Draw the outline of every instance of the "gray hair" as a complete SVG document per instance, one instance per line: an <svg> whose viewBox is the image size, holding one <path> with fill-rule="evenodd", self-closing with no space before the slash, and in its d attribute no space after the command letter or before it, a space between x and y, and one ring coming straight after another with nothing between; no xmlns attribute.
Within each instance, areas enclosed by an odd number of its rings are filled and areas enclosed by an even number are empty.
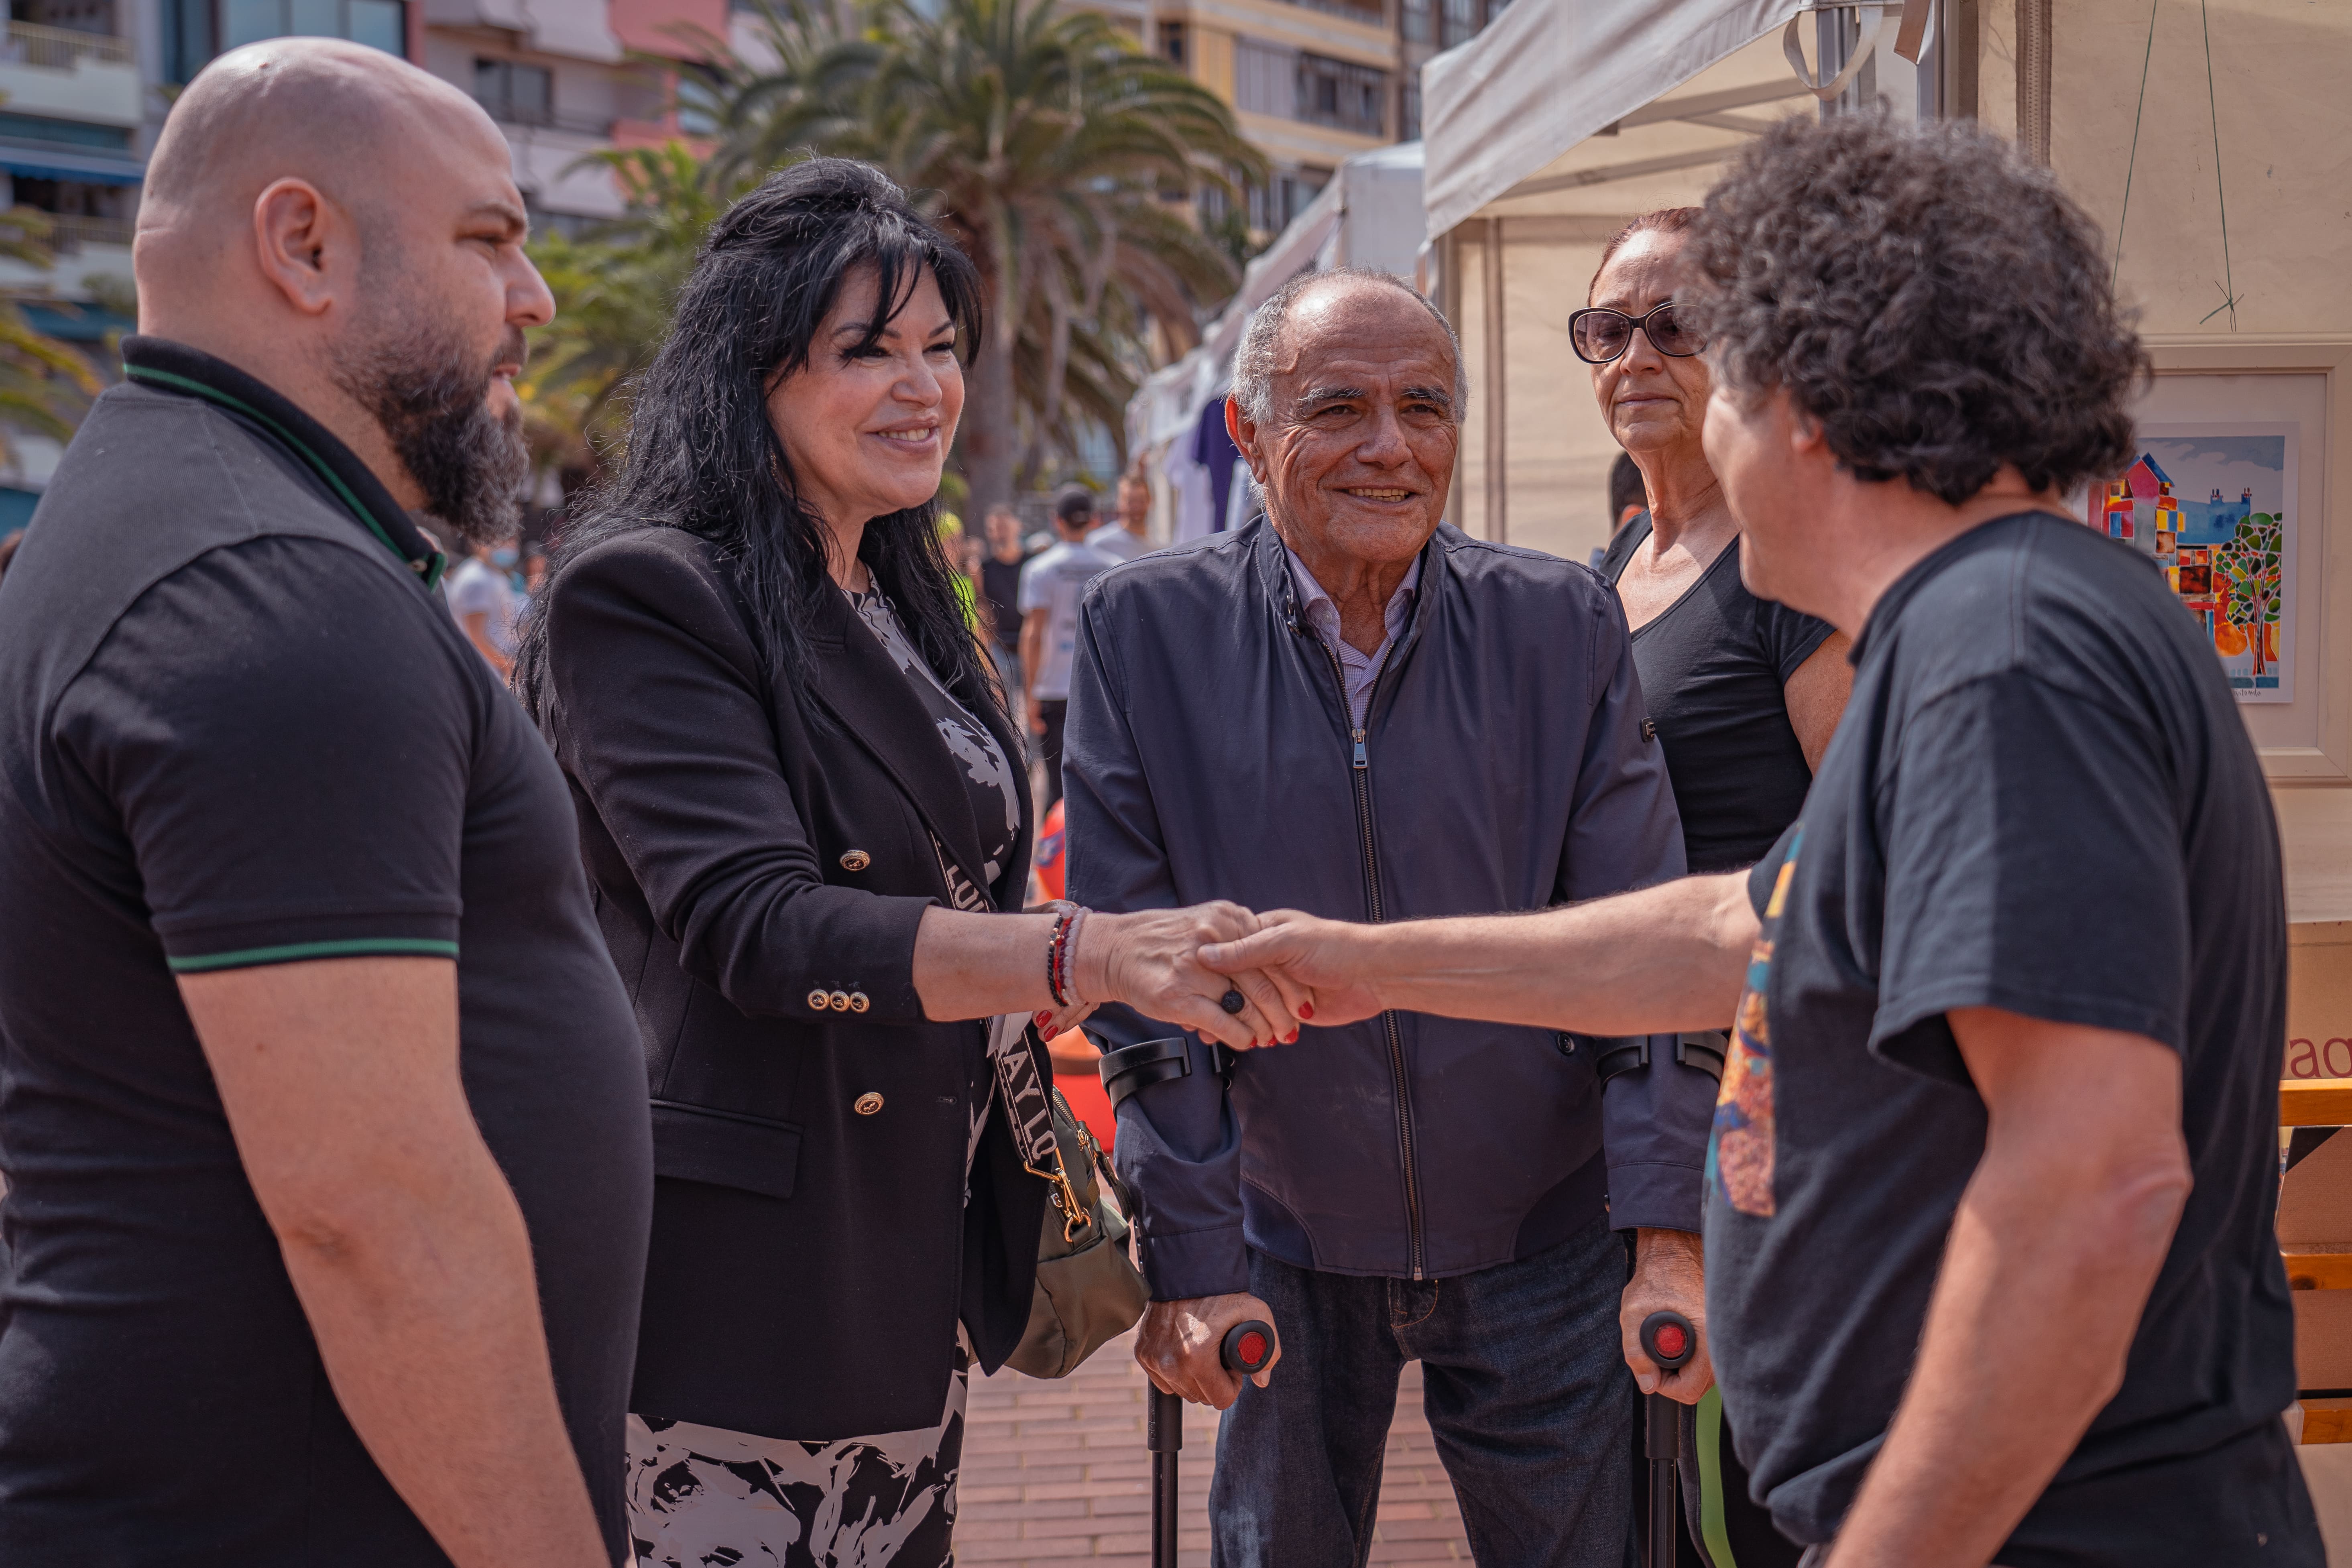
<svg viewBox="0 0 2352 1568"><path fill-rule="evenodd" d="M1265 425L1273 416L1272 388L1277 353L1289 313L1297 299L1316 285L1340 279L1359 279L1388 287L1419 303L1446 334L1454 364L1454 418L1458 423L1467 413L1468 385L1459 337L1451 322L1433 301L1396 274L1373 268L1351 267L1298 272L1252 313L1234 357L1231 397L1253 424Z"/></svg>

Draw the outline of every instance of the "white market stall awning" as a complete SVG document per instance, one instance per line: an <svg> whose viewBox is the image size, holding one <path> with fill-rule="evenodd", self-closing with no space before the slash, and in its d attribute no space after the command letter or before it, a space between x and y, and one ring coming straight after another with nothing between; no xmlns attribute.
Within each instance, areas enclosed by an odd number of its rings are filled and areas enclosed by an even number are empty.
<svg viewBox="0 0 2352 1568"><path fill-rule="evenodd" d="M1800 12L1801 0L1515 0L1483 34L1430 61L1423 74L1427 234L1441 236L1587 139L1626 121L1734 52L1786 24ZM1758 99L1691 107L1684 112L1722 114ZM1805 91L1790 76L1772 99Z"/></svg>
<svg viewBox="0 0 2352 1568"><path fill-rule="evenodd" d="M1346 160L1313 202L1245 269L1242 285L1189 353L1150 376L1128 406L1129 451L1141 456L1192 430L1202 406L1229 385L1232 358L1251 313L1302 269L1350 266L1379 268L1411 278L1424 230L1421 198L1423 146L1415 142L1383 148Z"/></svg>

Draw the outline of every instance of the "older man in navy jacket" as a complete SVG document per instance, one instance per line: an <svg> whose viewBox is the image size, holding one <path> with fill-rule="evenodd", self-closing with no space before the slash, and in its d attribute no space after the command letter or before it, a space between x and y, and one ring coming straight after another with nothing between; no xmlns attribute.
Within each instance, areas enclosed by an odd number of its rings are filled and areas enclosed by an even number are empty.
<svg viewBox="0 0 2352 1568"><path fill-rule="evenodd" d="M1222 1408L1213 1560L1227 1568L1348 1568L1367 1559L1385 1438L1403 1362L1423 1361L1426 1407L1480 1563L1504 1568L1630 1562L1630 1437L1637 1383L1695 1402L1711 1380L1704 1356L1664 1380L1633 1342L1642 1317L1669 1306L1703 1323L1698 1194L1718 1056L1672 1037L1606 1041L1400 1012L1230 1058L1168 1026L1110 1008L1097 1016L1152 1296L1137 1353L1157 1385ZM1243 530L1113 569L1088 591L1068 717L1070 891L1082 904L1129 910L1220 898L1357 920L1539 909L1651 884L1685 870L1677 816L1613 595L1584 567L1441 527L1465 405L1457 342L1437 310L1390 275L1308 274L1262 307L1238 352L1229 427L1267 498L1267 515ZM1246 1390L1216 1359L1224 1329L1251 1316L1274 1321L1285 1360ZM1631 1284L1621 1232L1636 1237Z"/></svg>

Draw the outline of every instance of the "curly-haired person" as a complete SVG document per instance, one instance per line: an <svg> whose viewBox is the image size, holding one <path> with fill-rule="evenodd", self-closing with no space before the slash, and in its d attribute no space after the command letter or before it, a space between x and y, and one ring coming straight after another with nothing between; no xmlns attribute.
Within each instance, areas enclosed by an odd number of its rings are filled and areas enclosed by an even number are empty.
<svg viewBox="0 0 2352 1568"><path fill-rule="evenodd" d="M1741 523L1746 584L1853 637L1853 694L1796 823L1758 866L1533 915L1351 926L1296 917L1202 955L1211 968L1280 967L1312 987L1318 1024L1391 1007L1613 1036L1699 1027L1737 1016L1708 1159L1706 1333L1752 1490L1813 1563L1840 1568L2317 1566L2324 1550L2280 1413L2294 1397L2291 1302L2273 1233L2286 947L2277 836L2262 771L2212 653L2147 560L2069 519L2061 494L2126 461L2145 355L2112 296L2098 233L2050 177L1978 129L1846 118L1765 135L1710 196L1690 236L1691 301L1714 356L1704 448Z"/></svg>

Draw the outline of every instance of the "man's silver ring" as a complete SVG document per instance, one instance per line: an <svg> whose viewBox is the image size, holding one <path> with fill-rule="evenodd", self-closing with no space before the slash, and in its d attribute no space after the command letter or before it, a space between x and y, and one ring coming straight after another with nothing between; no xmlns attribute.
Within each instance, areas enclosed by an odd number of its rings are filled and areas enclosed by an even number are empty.
<svg viewBox="0 0 2352 1568"><path fill-rule="evenodd" d="M1228 1015L1238 1015L1246 1005L1244 995L1237 989L1229 988L1221 997L1219 1003L1222 1009Z"/></svg>

